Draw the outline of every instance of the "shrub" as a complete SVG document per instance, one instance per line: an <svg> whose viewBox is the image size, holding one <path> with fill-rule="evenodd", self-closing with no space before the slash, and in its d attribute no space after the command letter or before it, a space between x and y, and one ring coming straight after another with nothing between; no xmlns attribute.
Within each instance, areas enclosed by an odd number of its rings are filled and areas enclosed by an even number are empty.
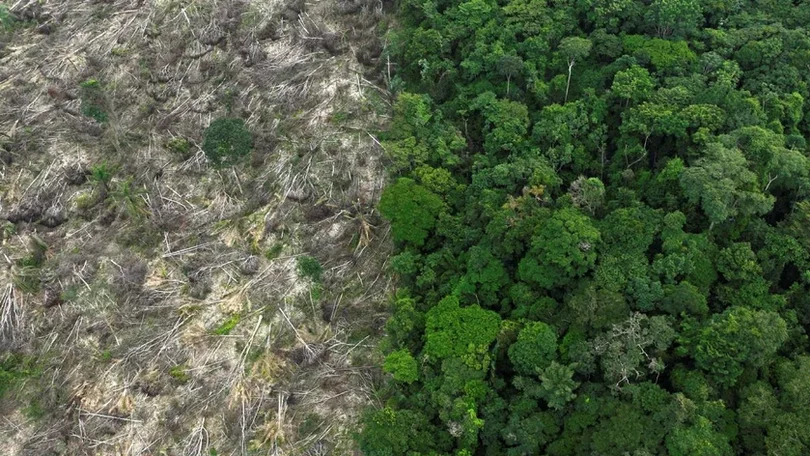
<svg viewBox="0 0 810 456"><path fill-rule="evenodd" d="M316 413L308 413L301 424L298 429L299 436L304 437L316 434L321 428L324 422L324 419Z"/></svg>
<svg viewBox="0 0 810 456"><path fill-rule="evenodd" d="M14 22L7 7L3 5L0 5L0 30L9 29L11 28Z"/></svg>
<svg viewBox="0 0 810 456"><path fill-rule="evenodd" d="M90 79L80 84L81 113L86 116L94 119L100 123L106 123L108 120L108 115L104 108L105 103L104 98L103 89L100 82L95 79Z"/></svg>
<svg viewBox="0 0 810 456"><path fill-rule="evenodd" d="M111 166L106 163L108 162L102 162L102 163L95 165L90 168L90 173L88 179L91 182L96 185L105 185L109 184L113 176L117 172L116 168Z"/></svg>
<svg viewBox="0 0 810 456"><path fill-rule="evenodd" d="M188 158L190 154L191 145L187 139L180 137L175 137L169 140L168 140L165 147L171 152L178 155L184 159Z"/></svg>
<svg viewBox="0 0 810 456"><path fill-rule="evenodd" d="M13 283L17 289L25 293L34 294L40 290L41 283L40 274L40 268L32 266L20 264L13 278Z"/></svg>
<svg viewBox="0 0 810 456"><path fill-rule="evenodd" d="M36 421L42 418L48 414L47 410L43 406L41 401L39 397L35 397L30 400L29 405L22 410L24 415L30 420Z"/></svg>
<svg viewBox="0 0 810 456"><path fill-rule="evenodd" d="M215 167L230 166L234 164L241 158L249 154L253 146L253 142L252 135L241 119L229 118L221 118L212 122L209 127L205 130L202 148L208 158Z"/></svg>
<svg viewBox="0 0 810 456"><path fill-rule="evenodd" d="M39 371L33 359L34 358L23 357L16 355L10 355L4 359L0 359L0 399L2 399L5 393L17 386L19 382L26 378L38 375Z"/></svg>
<svg viewBox="0 0 810 456"><path fill-rule="evenodd" d="M111 201L110 205L121 213L133 219L139 219L147 214L146 204L142 196L146 193L145 189L134 185L132 178L118 182L114 189L109 194Z"/></svg>
<svg viewBox="0 0 810 456"><path fill-rule="evenodd" d="M302 256L298 258L297 263L299 275L303 277L312 279L314 281L320 281L323 271L322 265L314 257L308 256Z"/></svg>

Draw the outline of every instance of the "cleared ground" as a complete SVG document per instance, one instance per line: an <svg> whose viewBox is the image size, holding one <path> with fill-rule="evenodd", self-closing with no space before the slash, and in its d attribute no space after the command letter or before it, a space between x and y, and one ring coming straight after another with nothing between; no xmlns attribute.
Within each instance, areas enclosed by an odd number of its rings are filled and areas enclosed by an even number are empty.
<svg viewBox="0 0 810 456"><path fill-rule="evenodd" d="M133 1L23 0L5 4L10 16L0 37L0 213L5 221L0 252L0 349L30 363L30 373L0 400L0 453L4 455L110 455L351 454L352 423L364 404L373 401L378 377L375 343L385 319L385 299L392 283L383 272L389 249L387 228L373 211L385 178L374 130L385 126L389 106L385 80L383 4L370 1ZM204 129L218 117L242 117L254 135L255 149L239 166L219 170L209 166L201 147Z"/></svg>

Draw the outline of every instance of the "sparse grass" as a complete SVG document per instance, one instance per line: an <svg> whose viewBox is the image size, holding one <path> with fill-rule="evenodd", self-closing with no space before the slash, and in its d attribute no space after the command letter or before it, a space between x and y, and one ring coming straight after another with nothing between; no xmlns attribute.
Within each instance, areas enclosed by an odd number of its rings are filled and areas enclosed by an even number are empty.
<svg viewBox="0 0 810 456"><path fill-rule="evenodd" d="M241 319L241 315L237 313L232 315L213 331L216 335L224 336L227 335L237 326Z"/></svg>
<svg viewBox="0 0 810 456"><path fill-rule="evenodd" d="M41 281L40 275L42 266L48 246L36 237L32 237L29 255L17 260L16 265L16 271L13 278L13 282L17 289L23 292L31 294L37 293L40 289Z"/></svg>
<svg viewBox="0 0 810 456"><path fill-rule="evenodd" d="M268 351L261 350L258 357L250 363L249 370L252 376L271 383L277 381L284 368L284 363L281 358Z"/></svg>
<svg viewBox="0 0 810 456"><path fill-rule="evenodd" d="M162 233L151 223L144 216L138 215L134 222L119 230L115 239L118 244L145 255L151 254L160 244L163 239ZM142 213L145 215L145 208L141 208Z"/></svg>
<svg viewBox="0 0 810 456"><path fill-rule="evenodd" d="M7 221L3 224L2 231L3 241L7 241L11 239L16 233L16 226L12 223Z"/></svg>
<svg viewBox="0 0 810 456"><path fill-rule="evenodd" d="M351 344L359 343L361 341L372 336L373 336L373 331L369 328L363 327L354 330L350 333L346 341Z"/></svg>
<svg viewBox="0 0 810 456"><path fill-rule="evenodd" d="M238 93L237 89L233 87L229 87L224 90L220 98L220 102L224 105L226 109L229 114L232 112L234 104L238 97Z"/></svg>
<svg viewBox="0 0 810 456"><path fill-rule="evenodd" d="M316 434L320 429L324 423L324 419L319 415L315 413L308 413L298 428L298 432L301 437L304 437Z"/></svg>
<svg viewBox="0 0 810 456"><path fill-rule="evenodd" d="M182 306L177 309L177 314L183 317L190 317L194 315L199 312L203 308L199 305L187 304Z"/></svg>
<svg viewBox="0 0 810 456"><path fill-rule="evenodd" d="M186 139L181 137L174 137L167 141L165 145L166 149L183 159L187 159L190 155L191 146L190 142Z"/></svg>
<svg viewBox="0 0 810 456"><path fill-rule="evenodd" d="M86 193L83 193L77 196L75 200L76 208L80 210L87 210L92 208L98 203L98 199L96 195L90 192Z"/></svg>
<svg viewBox="0 0 810 456"><path fill-rule="evenodd" d="M110 203L113 208L132 219L140 219L147 215L144 199L142 197L146 192L144 188L140 186L136 186L132 178L129 178L117 183L114 189L109 193Z"/></svg>
<svg viewBox="0 0 810 456"><path fill-rule="evenodd" d="M76 284L72 284L63 290L60 294L60 299L65 302L73 302L77 300L79 295L80 290L80 286Z"/></svg>
<svg viewBox="0 0 810 456"><path fill-rule="evenodd" d="M248 30L257 27L261 22L263 18L263 14L255 5L251 5L248 10L243 13L241 18L241 22L239 28L242 30Z"/></svg>
<svg viewBox="0 0 810 456"><path fill-rule="evenodd" d="M93 12L92 17L98 21L102 21L108 18L111 13L111 9L105 5L96 8Z"/></svg>
<svg viewBox="0 0 810 456"><path fill-rule="evenodd" d="M0 400L4 395L17 386L25 379L39 375L40 371L36 364L35 359L31 357L27 357L16 355L11 355L0 361Z"/></svg>
<svg viewBox="0 0 810 456"><path fill-rule="evenodd" d="M284 247L282 243L275 243L268 249L265 251L264 255L268 260L272 260L278 257L281 253Z"/></svg>
<svg viewBox="0 0 810 456"><path fill-rule="evenodd" d="M350 115L348 112L342 111L337 111L332 114L330 120L334 123L339 125L349 120Z"/></svg>
<svg viewBox="0 0 810 456"><path fill-rule="evenodd" d="M188 382L191 378L187 371L187 368L184 364L174 366L169 370L169 374L175 382L180 384L184 384Z"/></svg>
<svg viewBox="0 0 810 456"><path fill-rule="evenodd" d="M390 108L389 104L377 90L369 90L364 93L365 103L363 107L363 110L368 113L372 113L378 115L384 115Z"/></svg>
<svg viewBox="0 0 810 456"><path fill-rule="evenodd" d="M39 398L35 397L30 400L30 401L27 407L23 408L23 413L28 419L33 421L37 421L41 419L47 414L47 410L43 406Z"/></svg>
<svg viewBox="0 0 810 456"><path fill-rule="evenodd" d="M315 283L310 290L310 296L313 302L317 302L321 299L323 292L323 288L319 283Z"/></svg>

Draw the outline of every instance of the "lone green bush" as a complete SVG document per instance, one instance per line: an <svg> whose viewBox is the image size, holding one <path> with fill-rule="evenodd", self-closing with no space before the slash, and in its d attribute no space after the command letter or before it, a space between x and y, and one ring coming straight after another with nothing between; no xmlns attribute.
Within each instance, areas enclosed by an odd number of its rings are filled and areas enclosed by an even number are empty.
<svg viewBox="0 0 810 456"><path fill-rule="evenodd" d="M12 18L8 9L5 5L0 5L0 31L11 28L14 22L13 18Z"/></svg>
<svg viewBox="0 0 810 456"><path fill-rule="evenodd" d="M181 137L174 137L166 142L166 148L171 152L179 156L184 159L190 158L191 154L191 146L190 142L186 139Z"/></svg>
<svg viewBox="0 0 810 456"><path fill-rule="evenodd" d="M253 142L252 135L241 119L229 118L221 118L212 122L209 127L205 130L202 148L208 158L215 167L219 167L230 166L234 164L241 158L249 154L253 146Z"/></svg>
<svg viewBox="0 0 810 456"><path fill-rule="evenodd" d="M100 82L95 79L90 79L80 84L81 113L86 116L94 119L100 123L106 123L109 119L108 115L104 108L104 100L103 89Z"/></svg>
<svg viewBox="0 0 810 456"><path fill-rule="evenodd" d="M320 281L323 271L322 265L314 257L308 256L300 256L297 261L298 271L300 276L311 279L316 282Z"/></svg>
<svg viewBox="0 0 810 456"><path fill-rule="evenodd" d="M16 355L10 355L0 360L0 400L9 391L16 387L20 382L26 378L38 375L39 371L33 358Z"/></svg>

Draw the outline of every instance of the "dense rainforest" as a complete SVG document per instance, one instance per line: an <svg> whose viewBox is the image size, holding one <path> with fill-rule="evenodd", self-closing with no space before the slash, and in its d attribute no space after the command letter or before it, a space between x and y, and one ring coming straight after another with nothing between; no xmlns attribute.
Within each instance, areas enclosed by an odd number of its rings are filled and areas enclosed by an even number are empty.
<svg viewBox="0 0 810 456"><path fill-rule="evenodd" d="M391 379L380 395L380 407L367 413L357 440L365 455L654 455L810 455L810 165L807 140L810 135L810 2L803 0L402 0L389 46L391 83L398 95L391 129L381 138L393 175L378 208L388 221L399 251L390 263L400 282L386 330L384 369Z"/></svg>

